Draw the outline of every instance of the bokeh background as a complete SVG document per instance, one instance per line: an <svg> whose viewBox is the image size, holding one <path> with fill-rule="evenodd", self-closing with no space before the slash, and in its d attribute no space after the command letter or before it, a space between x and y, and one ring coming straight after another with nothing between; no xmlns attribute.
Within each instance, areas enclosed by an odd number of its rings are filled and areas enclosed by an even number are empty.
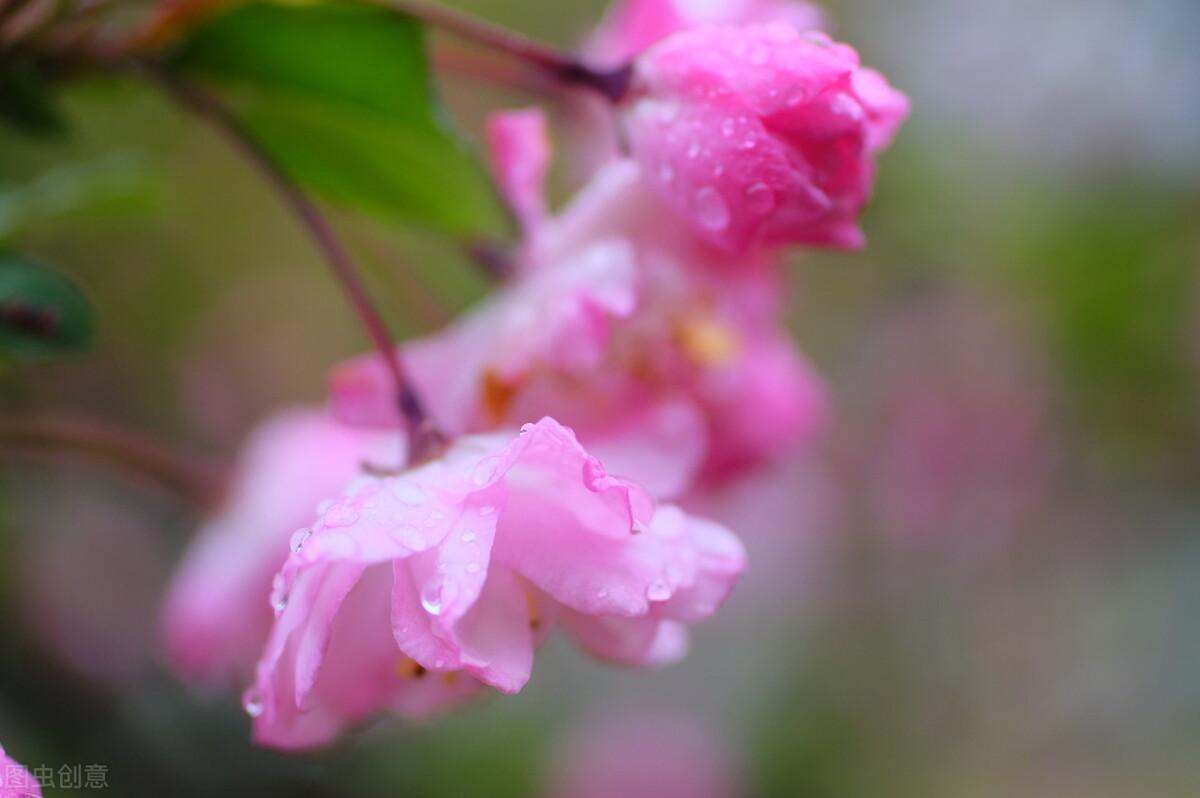
<svg viewBox="0 0 1200 798"><path fill-rule="evenodd" d="M883 162L876 197L865 222L872 246L862 254L797 254L791 267L793 331L830 383L837 418L821 446L708 500L744 532L752 569L718 618L697 631L689 660L659 673L613 671L552 643L520 697L489 699L427 727L383 722L328 752L293 758L251 748L237 696L197 696L163 669L156 641L157 607L166 578L197 520L175 499L109 475L0 456L0 741L19 741L26 764L106 763L111 794L193 796L541 796L564 784L581 748L668 780L675 762L715 793L652 784L658 796L1187 796L1200 794L1200 83L1200 6L1192 0L829 0L837 32L913 98L914 117ZM67 99L73 134L36 143L0 131L0 241L12 241L74 274L98 307L99 339L89 354L0 373L3 408L75 412L154 434L209 462L230 462L246 430L277 407L322 401L327 367L367 345L321 262L270 193L216 137L135 82L75 85ZM338 216L397 330L409 335L431 330L487 287L455 249L421 232L386 230L350 216ZM564 45L580 40L603 12L599 1L486 0L462 5L503 24ZM532 100L449 78L442 85L468 134L488 109Z"/></svg>

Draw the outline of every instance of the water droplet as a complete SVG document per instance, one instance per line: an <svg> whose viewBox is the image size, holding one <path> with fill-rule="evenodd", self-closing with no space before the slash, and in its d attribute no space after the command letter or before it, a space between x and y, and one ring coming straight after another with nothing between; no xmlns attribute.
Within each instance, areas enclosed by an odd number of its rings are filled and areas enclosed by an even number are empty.
<svg viewBox="0 0 1200 798"><path fill-rule="evenodd" d="M478 463L474 468L472 472L471 478L475 485L480 486L485 485L495 477L496 469L496 458L492 457Z"/></svg>
<svg viewBox="0 0 1200 798"><path fill-rule="evenodd" d="M647 598L652 601L664 601L670 597L672 592L670 586L664 581L660 580L656 580L649 585L647 589Z"/></svg>
<svg viewBox="0 0 1200 798"><path fill-rule="evenodd" d="M342 503L334 506L323 516L324 528L337 528L349 526L353 524L359 520L360 514L352 505L346 503Z"/></svg>
<svg viewBox="0 0 1200 798"><path fill-rule="evenodd" d="M479 573L482 567L481 564L474 562L467 564L466 569L466 573L473 574Z"/></svg>
<svg viewBox="0 0 1200 798"><path fill-rule="evenodd" d="M607 598L609 594L608 590L604 588L600 588L596 594L598 599L603 599Z"/></svg>
<svg viewBox="0 0 1200 798"><path fill-rule="evenodd" d="M297 553L301 551L305 544L313 534L311 528L302 528L295 531L291 537L290 542L290 550Z"/></svg>
<svg viewBox="0 0 1200 798"><path fill-rule="evenodd" d="M461 535L461 542L469 544L476 540L476 534L473 532L466 532Z"/></svg>
<svg viewBox="0 0 1200 798"><path fill-rule="evenodd" d="M421 592L421 604L425 611L431 615L439 616L444 610L453 600L456 590L454 582L441 577L435 577L426 584Z"/></svg>
<svg viewBox="0 0 1200 798"><path fill-rule="evenodd" d="M411 506L420 506L425 500L425 493L416 485L407 481L397 481L393 487L393 492L400 501Z"/></svg>
<svg viewBox="0 0 1200 798"><path fill-rule="evenodd" d="M285 610L287 606L288 600L285 580L281 574L276 574L273 579L271 592L269 598L269 602L277 615Z"/></svg>
<svg viewBox="0 0 1200 798"><path fill-rule="evenodd" d="M246 714L252 718L256 718L260 716L264 709L262 701L256 687L250 687L242 694L242 705Z"/></svg>
<svg viewBox="0 0 1200 798"><path fill-rule="evenodd" d="M759 182L752 185L746 190L746 196L747 206L753 213L760 214L765 214L771 211L775 204L774 194L771 188L763 183Z"/></svg>
<svg viewBox="0 0 1200 798"><path fill-rule="evenodd" d="M809 43L822 48L828 48L832 44L832 40L827 34L817 31L808 31L801 36Z"/></svg>
<svg viewBox="0 0 1200 798"><path fill-rule="evenodd" d="M751 135L747 135L742 141L740 145L741 149L747 151L755 149L758 144L757 139Z"/></svg>
<svg viewBox="0 0 1200 798"><path fill-rule="evenodd" d="M728 207L724 200L715 188L708 186L697 191L695 199L695 207L700 224L707 229L714 231L722 230L729 224L730 216Z"/></svg>
<svg viewBox="0 0 1200 798"><path fill-rule="evenodd" d="M391 530L390 535L392 539L409 549L414 550L418 550L424 548L424 539L420 531L416 527L406 524Z"/></svg>

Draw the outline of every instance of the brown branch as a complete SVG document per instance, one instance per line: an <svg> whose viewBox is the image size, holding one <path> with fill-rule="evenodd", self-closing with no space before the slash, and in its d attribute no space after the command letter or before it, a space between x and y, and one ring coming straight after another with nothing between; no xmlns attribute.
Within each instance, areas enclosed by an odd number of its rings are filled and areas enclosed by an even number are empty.
<svg viewBox="0 0 1200 798"><path fill-rule="evenodd" d="M241 126L216 97L199 86L163 70L151 72L179 103L211 123L262 175L308 232L349 299L364 328L382 359L393 383L397 403L408 434L410 461L420 461L445 442L446 436L439 430L408 380L393 339L383 318L375 306L350 254L316 205L295 185L275 162Z"/></svg>
<svg viewBox="0 0 1200 798"><path fill-rule="evenodd" d="M79 417L32 413L0 413L0 453L60 461L64 459L74 460L153 483L185 502L203 510L215 509L223 495L225 485L223 471L214 465L190 458L140 433L122 429L96 420Z"/></svg>

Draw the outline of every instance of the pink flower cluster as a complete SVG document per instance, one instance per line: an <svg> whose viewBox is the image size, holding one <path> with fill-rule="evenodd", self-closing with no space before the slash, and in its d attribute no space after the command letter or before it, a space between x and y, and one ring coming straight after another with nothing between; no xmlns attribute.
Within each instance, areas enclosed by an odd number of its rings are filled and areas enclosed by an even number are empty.
<svg viewBox="0 0 1200 798"><path fill-rule="evenodd" d="M818 434L828 417L824 387L781 323L779 244L860 245L857 220L873 179L873 155L887 144L907 112L906 101L875 72L861 68L853 50L807 30L821 19L809 5L749 0L699 4L676 0L631 0L611 14L587 50L599 62L634 58L631 92L607 114L623 131L631 152L608 156L569 202L552 214L543 186L551 158L547 122L539 110L496 114L487 126L493 171L522 231L512 276L487 299L442 331L402 346L398 355L434 421L453 439L443 451L398 473L364 466L393 462L401 425L388 369L378 355L361 356L332 370L330 409L292 411L269 423L249 444L233 496L186 557L163 616L168 655L184 674L201 683L252 677L244 702L259 743L287 749L315 747L383 711L419 719L444 710L488 688L514 694L529 681L538 644L556 628L600 660L655 667L685 654L689 626L713 614L745 567L744 549L730 530L680 509L709 488L786 454Z"/></svg>

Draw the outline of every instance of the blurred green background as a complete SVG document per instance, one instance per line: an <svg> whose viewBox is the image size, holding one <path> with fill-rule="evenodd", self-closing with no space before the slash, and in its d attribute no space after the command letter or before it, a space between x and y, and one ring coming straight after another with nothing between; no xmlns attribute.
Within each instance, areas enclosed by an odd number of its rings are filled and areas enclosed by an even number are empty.
<svg viewBox="0 0 1200 798"><path fill-rule="evenodd" d="M742 796L1186 796L1200 794L1200 211L1200 7L1191 0L910 0L830 0L837 33L913 98L914 118L882 161L877 193L864 225L872 244L863 254L796 253L791 271L793 331L831 385L837 420L819 449L769 475L791 504L738 487L721 499L748 518L752 568L723 614L697 632L689 660L656 674L613 671L552 643L520 697L490 699L427 728L384 723L329 752L296 758L253 749L237 699L193 696L160 667L154 636L158 595L195 521L171 500L104 476L3 458L0 537L0 741L21 741L26 763L106 762L113 795L525 796L542 794L563 742L595 716L647 705L697 718L725 744ZM245 431L275 407L323 400L327 367L367 347L350 311L305 237L264 186L218 138L135 81L76 84L65 99L72 133L36 142L0 131L0 236L74 275L97 307L98 341L86 354L0 373L3 407L77 412L151 433L214 460L231 460ZM481 295L486 284L454 248L429 233L390 229L338 214L395 328L407 336L430 330ZM579 41L603 12L600 2L493 0L468 5L482 16L564 46ZM476 136L485 110L535 99L445 78L441 84L466 132ZM15 184L40 193L15 222L3 199Z"/></svg>

